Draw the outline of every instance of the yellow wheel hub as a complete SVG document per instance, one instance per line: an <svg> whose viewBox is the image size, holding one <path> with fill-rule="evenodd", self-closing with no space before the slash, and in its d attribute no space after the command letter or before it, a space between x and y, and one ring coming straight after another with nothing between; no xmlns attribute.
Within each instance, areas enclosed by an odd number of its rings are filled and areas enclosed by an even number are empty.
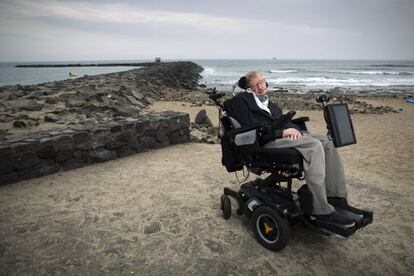
<svg viewBox="0 0 414 276"><path fill-rule="evenodd" d="M264 225L265 229L264 229L266 234L267 234L272 231L273 231L273 228L268 225L266 224L268 223L264 223Z"/></svg>

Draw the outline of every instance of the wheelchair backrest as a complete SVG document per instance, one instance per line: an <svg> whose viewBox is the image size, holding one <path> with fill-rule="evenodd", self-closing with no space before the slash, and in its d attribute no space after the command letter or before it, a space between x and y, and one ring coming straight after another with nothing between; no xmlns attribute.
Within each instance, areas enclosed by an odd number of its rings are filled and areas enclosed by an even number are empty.
<svg viewBox="0 0 414 276"><path fill-rule="evenodd" d="M229 114L233 114L230 100L224 101L224 108L225 114L221 117L221 121L223 128L223 133L221 137L222 155L222 164L226 167L227 171L232 172L243 169L243 165L250 160L253 153L259 149L257 130L258 129L242 127L240 123Z"/></svg>
<svg viewBox="0 0 414 276"><path fill-rule="evenodd" d="M233 144L230 134L229 134L232 129L235 129L235 126L232 121L228 115L223 115L221 118L222 128L223 126L223 132L221 136L222 159L222 163L226 168L228 172L232 172L237 171L243 169L243 161L237 149Z"/></svg>

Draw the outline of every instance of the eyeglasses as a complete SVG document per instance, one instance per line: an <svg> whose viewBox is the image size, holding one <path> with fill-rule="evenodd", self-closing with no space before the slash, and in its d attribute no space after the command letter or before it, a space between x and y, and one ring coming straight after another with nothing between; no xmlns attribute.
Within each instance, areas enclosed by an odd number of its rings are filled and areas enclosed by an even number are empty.
<svg viewBox="0 0 414 276"><path fill-rule="evenodd" d="M260 80L256 83L256 85L259 89L262 85L266 85L266 80L264 79Z"/></svg>

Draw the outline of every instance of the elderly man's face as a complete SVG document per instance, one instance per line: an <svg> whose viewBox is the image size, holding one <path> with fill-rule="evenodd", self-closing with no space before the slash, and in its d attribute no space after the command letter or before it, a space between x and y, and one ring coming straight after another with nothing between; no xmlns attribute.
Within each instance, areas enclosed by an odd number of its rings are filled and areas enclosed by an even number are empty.
<svg viewBox="0 0 414 276"><path fill-rule="evenodd" d="M263 77L262 75L257 75L257 76L250 80L250 87L255 94L258 95L265 95L267 92L266 81Z"/></svg>

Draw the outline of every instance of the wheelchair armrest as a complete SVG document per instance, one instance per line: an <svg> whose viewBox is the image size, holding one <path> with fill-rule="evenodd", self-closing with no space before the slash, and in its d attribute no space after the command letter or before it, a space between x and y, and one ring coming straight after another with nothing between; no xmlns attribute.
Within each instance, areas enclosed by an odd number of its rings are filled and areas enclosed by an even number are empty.
<svg viewBox="0 0 414 276"><path fill-rule="evenodd" d="M299 123L306 122L310 120L309 117L300 117L298 118L292 119L292 123Z"/></svg>
<svg viewBox="0 0 414 276"><path fill-rule="evenodd" d="M238 152L246 157L246 156L258 151L260 148L259 140L259 136L261 124L254 124L256 125L246 126L247 127L234 128L228 131L226 135L229 142L232 147L237 148Z"/></svg>
<svg viewBox="0 0 414 276"><path fill-rule="evenodd" d="M293 119L292 118L291 122L298 126L302 131L307 131L307 127L305 122L309 121L309 117L301 117Z"/></svg>
<svg viewBox="0 0 414 276"><path fill-rule="evenodd" d="M251 130L258 129L263 126L261 125L263 124L256 124L252 125L243 127L230 129L228 132L228 134L230 137L234 137L235 135L251 131Z"/></svg>

